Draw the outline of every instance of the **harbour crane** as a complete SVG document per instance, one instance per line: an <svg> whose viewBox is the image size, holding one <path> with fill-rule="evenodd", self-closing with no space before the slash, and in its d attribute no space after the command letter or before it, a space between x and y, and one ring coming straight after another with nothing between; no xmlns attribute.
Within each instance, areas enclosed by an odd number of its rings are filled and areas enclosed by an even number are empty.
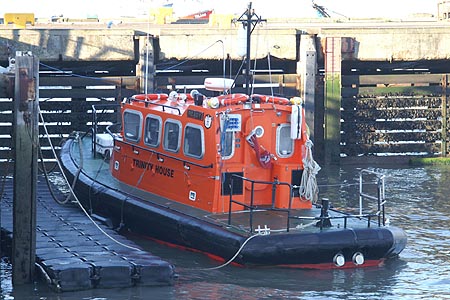
<svg viewBox="0 0 450 300"><path fill-rule="evenodd" d="M327 18L331 18L330 12L334 14L336 14L345 18L347 18L346 16L341 14L334 11L329 10L329 9L322 5L317 4L314 0L312 0L312 5L313 9L315 9L320 17Z"/></svg>

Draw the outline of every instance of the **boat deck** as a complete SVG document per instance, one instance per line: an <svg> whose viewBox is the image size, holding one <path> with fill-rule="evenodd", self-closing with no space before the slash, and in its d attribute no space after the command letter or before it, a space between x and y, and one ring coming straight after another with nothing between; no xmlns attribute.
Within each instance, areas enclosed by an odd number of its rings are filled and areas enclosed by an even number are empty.
<svg viewBox="0 0 450 300"><path fill-rule="evenodd" d="M98 153L95 157L92 153L92 142L90 136L85 136L82 141L80 146L78 142L74 142L71 151L71 156L77 166L82 166L83 171L86 175L94 180L122 193L128 194L139 198L184 214L188 214L196 217L228 228L243 235L247 235L258 230L258 226L261 228L270 228L271 233L278 232L286 232L288 224L288 215L287 211L279 210L273 210L268 207L261 207L252 211L247 210L234 212L231 215L231 223L228 222L229 217L229 213L219 214L214 214L179 203L139 189L138 186L130 186L118 181L110 174L109 167L109 160L102 158ZM313 208L309 210L291 210L289 222L289 232L295 232L299 230L315 232L319 230L338 230L344 227L367 227L368 223L367 219L361 218L343 218L342 212L336 212L331 209L328 211L330 218L338 218L331 220L333 226L321 228L319 226L315 226L319 221L321 210L320 206L316 207L313 204ZM373 219L371 223L375 223Z"/></svg>
<svg viewBox="0 0 450 300"><path fill-rule="evenodd" d="M171 285L174 278L174 267L169 263L145 251L139 249L137 245L105 226L98 224L103 232L93 224L91 220L73 203L59 205L54 201L44 178L39 176L37 195L36 254L36 263L51 287L59 291L65 291L82 290L94 288L114 288L138 286ZM8 177L5 181L1 204L2 235L8 244L12 242L13 222L13 179ZM51 189L61 202L66 197L56 189Z"/></svg>

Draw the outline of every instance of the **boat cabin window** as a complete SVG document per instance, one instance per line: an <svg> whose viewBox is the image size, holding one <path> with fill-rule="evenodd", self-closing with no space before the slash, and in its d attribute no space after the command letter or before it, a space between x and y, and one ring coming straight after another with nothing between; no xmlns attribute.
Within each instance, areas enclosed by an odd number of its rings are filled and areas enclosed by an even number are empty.
<svg viewBox="0 0 450 300"><path fill-rule="evenodd" d="M145 144L154 147L158 147L160 143L161 131L162 121L160 117L158 116L149 115L146 119L145 126L145 133L144 140Z"/></svg>
<svg viewBox="0 0 450 300"><path fill-rule="evenodd" d="M222 133L221 144L221 155L223 159L228 159L232 157L233 156L234 148L234 132L232 131L228 131L230 132L226 132Z"/></svg>
<svg viewBox="0 0 450 300"><path fill-rule="evenodd" d="M290 124L280 124L277 128L276 153L277 152L278 157L288 157L292 156L293 152L293 148L294 146L293 141L290 136L291 126Z"/></svg>
<svg viewBox="0 0 450 300"><path fill-rule="evenodd" d="M125 139L129 141L138 142L140 138L142 116L140 112L129 110L128 110L124 112L123 117L124 135Z"/></svg>
<svg viewBox="0 0 450 300"><path fill-rule="evenodd" d="M184 130L184 143L183 150L185 155L191 157L198 158L202 158L204 154L204 135L202 127L194 124L187 124Z"/></svg>
<svg viewBox="0 0 450 300"><path fill-rule="evenodd" d="M178 152L179 150L180 141L181 123L175 120L167 120L164 125L164 131L163 148L168 151L173 152Z"/></svg>

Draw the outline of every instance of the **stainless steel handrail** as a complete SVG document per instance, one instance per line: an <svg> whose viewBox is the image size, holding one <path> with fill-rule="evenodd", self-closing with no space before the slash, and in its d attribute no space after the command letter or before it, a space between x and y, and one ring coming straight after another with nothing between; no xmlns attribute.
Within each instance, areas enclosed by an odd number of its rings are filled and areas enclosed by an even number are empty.
<svg viewBox="0 0 450 300"><path fill-rule="evenodd" d="M359 206L357 214L348 213L331 208L329 210L342 214L338 216L291 216L291 204L293 196L293 187L291 184L284 182L272 181L274 182L253 180L236 174L232 174L230 182L230 196L228 216L228 225L231 225L232 207L233 202L249 210L249 221L250 231L253 232L253 211L261 208L254 205L253 197L254 189L254 184L263 184L272 185L272 200L278 185L289 185L290 191L289 209L277 209L272 203L272 208L263 207L263 210L273 210L282 211L287 213L287 221L286 232L289 232L290 224L290 219L303 220L317 220L316 226L321 229L328 226L323 226L325 220L335 220L342 219L344 223L342 227L347 228L348 219L367 219L367 227L370 227L373 219L377 218L379 227L386 225L385 218L385 206L386 202L385 197L385 180L386 176L378 172L377 172L364 169L360 171L360 177ZM233 199L234 183L234 179L240 179L251 183L251 196L249 204L244 203ZM374 196L363 191L365 177L368 175L376 176L377 191L377 195ZM376 211L364 211L363 207L366 199L378 202ZM318 209L322 207L317 204Z"/></svg>
<svg viewBox="0 0 450 300"><path fill-rule="evenodd" d="M284 182L277 181L264 181L254 180L241 176L237 174L232 174L230 182L230 196L228 216L228 225L231 225L232 203L238 204L250 210L249 221L250 232L253 233L253 210L261 208L254 205L254 184L261 184L272 185L272 208L264 208L264 210L269 211L280 211L288 213L286 231L289 232L289 227L291 206L293 191L292 185L288 183ZM242 202L237 201L232 198L233 194L234 180L237 178L251 183L251 195L250 204L246 204ZM284 185L289 187L290 191L289 207L288 209L276 208L274 202L276 190L278 185Z"/></svg>
<svg viewBox="0 0 450 300"><path fill-rule="evenodd" d="M385 180L386 176L383 174L378 172L365 169L361 169L359 179L360 179L359 186L359 211L360 215L363 215L363 205L364 199L374 200L377 201L377 210L375 214L378 216L378 226L385 225L385 202L386 204L385 195ZM364 192L364 181L365 175L371 175L376 177L377 191L377 196L370 195Z"/></svg>

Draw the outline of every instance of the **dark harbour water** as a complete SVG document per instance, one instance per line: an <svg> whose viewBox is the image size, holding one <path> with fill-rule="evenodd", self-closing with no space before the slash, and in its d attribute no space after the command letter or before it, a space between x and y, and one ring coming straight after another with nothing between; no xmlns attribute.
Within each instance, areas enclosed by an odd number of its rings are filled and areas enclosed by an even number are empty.
<svg viewBox="0 0 450 300"><path fill-rule="evenodd" d="M216 270L203 270L220 264L203 255L165 247L147 240L131 237L134 241L154 254L172 262L175 266L179 276L173 286L165 287L94 290L76 292L56 293L48 289L45 284L40 282L27 286L13 288L11 282L11 266L3 261L1 265L1 299L83 299L96 300L129 299L137 300L150 299L238 299L242 300L265 299L450 299L450 166L405 167L395 169L386 167L373 169L389 176L386 182L387 214L390 220L390 224L404 228L408 235L408 245L398 259L387 261L384 266L360 269L318 271L275 268L242 268L229 266ZM359 170L353 166L344 166L320 171L318 179L322 197L327 197L335 205L357 204Z"/></svg>

